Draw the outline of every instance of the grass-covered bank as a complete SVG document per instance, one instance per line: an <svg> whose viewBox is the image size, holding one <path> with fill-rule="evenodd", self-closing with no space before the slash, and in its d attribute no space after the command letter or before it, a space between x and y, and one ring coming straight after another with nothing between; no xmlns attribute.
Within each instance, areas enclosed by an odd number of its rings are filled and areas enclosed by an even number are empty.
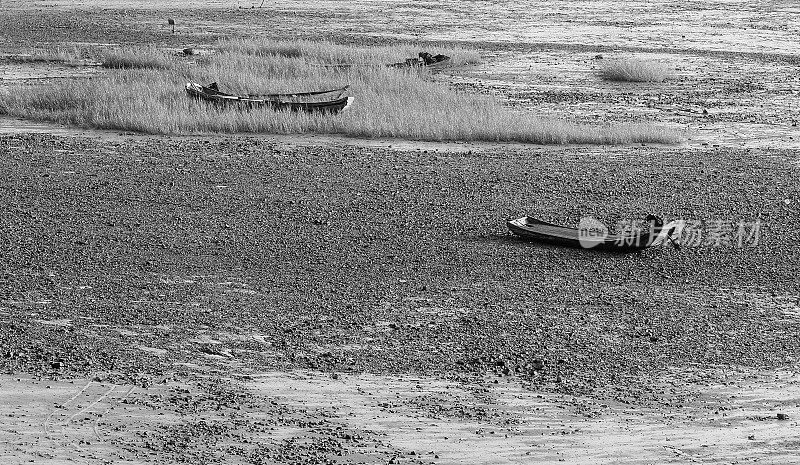
<svg viewBox="0 0 800 465"><path fill-rule="evenodd" d="M426 140L471 140L543 143L586 143L609 144L645 142L670 143L680 140L675 132L655 125L622 123L608 126L586 125L537 117L535 113L510 110L493 97L459 92L442 83L432 81L426 70L414 71L388 69L383 65L416 55L419 48L411 46L367 47L358 48L322 42L258 40L234 40L219 44L216 53L194 57L184 57L148 48L110 51L101 57L104 66L112 69L98 77L67 80L36 86L15 86L0 95L0 113L12 116L65 123L83 127L139 131L153 134L222 133L331 133L365 137L392 137ZM350 85L355 101L351 108L339 115L322 115L258 109L221 108L191 100L182 89L187 81L218 82L223 90L243 94L320 90ZM435 50L453 57L453 66L467 65L479 60L474 50Z"/></svg>

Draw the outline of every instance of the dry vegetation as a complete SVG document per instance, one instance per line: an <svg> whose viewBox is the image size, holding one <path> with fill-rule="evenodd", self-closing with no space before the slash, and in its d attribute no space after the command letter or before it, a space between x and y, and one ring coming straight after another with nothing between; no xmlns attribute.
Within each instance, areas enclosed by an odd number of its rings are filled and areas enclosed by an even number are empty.
<svg viewBox="0 0 800 465"><path fill-rule="evenodd" d="M29 53L25 53L8 57L10 61L21 63L35 63L39 62L46 63L69 63L83 59L85 52L75 47L57 47L53 49L32 49Z"/></svg>
<svg viewBox="0 0 800 465"><path fill-rule="evenodd" d="M311 63L316 63L326 65L379 66L389 63L402 61L409 57L416 57L421 48L411 44L390 46L356 47L331 43L323 43L305 40L286 41L267 39L236 39L221 43L219 47L220 51L224 52L255 56L268 57L305 58ZM450 48L442 52L451 56L453 66L457 66L480 63L480 57L476 51L462 48Z"/></svg>
<svg viewBox="0 0 800 465"><path fill-rule="evenodd" d="M115 49L103 54L101 62L103 67L121 69L167 69L171 67L174 62L171 57L165 51L152 47L139 47L124 49Z"/></svg>
<svg viewBox="0 0 800 465"><path fill-rule="evenodd" d="M668 76L669 72L669 68L664 64L654 61L635 59L612 59L601 64L600 75L603 79L611 81L638 82L663 82Z"/></svg>
<svg viewBox="0 0 800 465"><path fill-rule="evenodd" d="M328 43L315 43L303 41L238 40L220 43L218 52L192 60L149 48L110 52L103 57L104 66L115 69L95 78L67 80L33 87L19 86L0 96L0 113L95 128L131 130L157 134L180 134L209 132L310 133L333 133L364 137L393 137L427 140L474 140L543 143L597 143L608 144L642 142L672 143L680 139L673 131L648 124L622 124L611 126L591 126L540 118L531 113L511 110L491 97L457 92L445 84L433 82L426 71L388 69L383 65L416 55L419 47L403 46L357 48ZM241 94L312 91L350 85L355 101L352 107L339 115L324 115L257 109L220 108L188 98L183 89L186 81L218 82L223 90ZM473 50L434 50L449 55L456 66L476 62L479 57Z"/></svg>

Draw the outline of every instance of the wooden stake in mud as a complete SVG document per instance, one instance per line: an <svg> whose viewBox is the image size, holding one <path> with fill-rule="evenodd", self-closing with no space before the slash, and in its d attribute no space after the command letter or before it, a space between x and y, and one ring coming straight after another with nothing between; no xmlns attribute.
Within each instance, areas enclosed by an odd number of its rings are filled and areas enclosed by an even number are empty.
<svg viewBox="0 0 800 465"><path fill-rule="evenodd" d="M173 19L169 18L168 21L168 25L172 26L172 34L176 33L175 32L175 22Z"/></svg>

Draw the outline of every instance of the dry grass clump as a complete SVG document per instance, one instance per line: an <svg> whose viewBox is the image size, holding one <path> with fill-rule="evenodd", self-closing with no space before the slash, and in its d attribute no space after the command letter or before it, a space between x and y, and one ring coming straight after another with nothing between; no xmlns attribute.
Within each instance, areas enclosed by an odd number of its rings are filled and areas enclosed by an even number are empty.
<svg viewBox="0 0 800 465"><path fill-rule="evenodd" d="M152 47L135 47L123 49L115 49L103 54L101 61L103 67L107 68L122 69L167 69L171 67L175 61L165 51Z"/></svg>
<svg viewBox="0 0 800 465"><path fill-rule="evenodd" d="M654 61L635 59L612 59L601 64L600 75L603 79L611 81L638 82L663 82L668 76L670 70L665 64Z"/></svg>
<svg viewBox="0 0 800 465"><path fill-rule="evenodd" d="M393 137L423 140L473 140L542 143L581 143L614 144L640 142L672 143L680 139L675 133L661 127L646 124L636 125L592 126L541 118L531 113L513 111L489 96L457 92L445 84L431 81L426 73L407 73L385 67L387 49L350 51L327 45L306 52L309 43L294 44L302 53L298 56L286 52L288 45L279 47L282 53L271 53L259 43L242 42L235 47L223 47L219 53L204 57L193 67L174 66L157 69L120 69L95 78L64 80L42 86L20 86L0 97L0 114L54 121L86 127L139 131L152 134L223 133L329 133L365 137ZM217 81L223 91L240 94L296 92L337 88L349 84L355 100L352 106L340 114L326 115L274 110L263 108L247 109L234 106L221 107L189 98L183 88L187 81L206 83ZM334 71L318 65L318 58L327 62L360 54L371 66L345 67ZM129 57L130 62L146 62L150 52L143 57ZM312 64L307 53L315 53Z"/></svg>
<svg viewBox="0 0 800 465"><path fill-rule="evenodd" d="M451 63L455 66L480 63L480 55L474 50L459 47L439 48L433 48L415 44L406 44L387 46L359 47L338 44L326 41L319 42L304 40L280 40L262 38L258 39L236 39L219 42L220 51L247 55L295 58L303 57L310 63L331 64L373 65L377 66L392 63L401 62L408 58L417 57L420 51L427 51L435 55L441 53L451 57Z"/></svg>
<svg viewBox="0 0 800 465"><path fill-rule="evenodd" d="M76 47L63 47L59 46L54 49L33 49L27 54L22 54L9 57L9 60L19 63L68 63L78 61L84 59L84 52Z"/></svg>

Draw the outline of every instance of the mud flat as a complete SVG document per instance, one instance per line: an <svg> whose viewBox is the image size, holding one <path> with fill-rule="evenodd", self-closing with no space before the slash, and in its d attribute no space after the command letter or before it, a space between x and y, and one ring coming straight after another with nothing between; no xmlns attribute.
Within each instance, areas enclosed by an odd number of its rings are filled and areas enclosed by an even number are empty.
<svg viewBox="0 0 800 465"><path fill-rule="evenodd" d="M396 36L473 45L486 57L485 63L435 75L461 91L494 93L515 108L583 122L653 121L687 129L688 143L679 146L553 147L353 139L330 135L157 137L0 119L0 369L0 461L47 463L670 463L791 462L797 454L799 283L797 96L796 10L757 2L634 2L635 17L609 4L593 2L543 3L536 16L520 3L399 4L387 9L384 2L306 2L283 6L229 2L177 11L167 2L85 4L4 1L0 19L18 26L5 31L4 54L15 55L57 43L93 47L147 43L167 48L208 47L219 37L262 34L324 38L353 43L384 43ZM547 220L573 224L588 213L611 224L653 212L672 219L761 223L757 244L707 241L679 251L661 247L636 255L593 254L519 242L508 236L503 219L530 213ZM657 59L674 65L673 77L659 85L611 84L595 76L600 61L620 54ZM21 63L0 58L0 89L99 73L96 67ZM169 33L164 18L178 18L177 34Z"/></svg>
<svg viewBox="0 0 800 465"><path fill-rule="evenodd" d="M795 423L776 420L778 412L794 418L793 400L773 397L770 376L797 365L798 295L795 273L797 249L784 246L798 237L792 223L797 163L791 150L719 148L706 158L703 149L646 147L486 148L479 150L396 149L355 144L308 145L271 137L107 137L26 133L2 136L2 179L4 292L0 313L3 366L12 379L77 380L53 402L63 403L94 378L91 395L119 398L133 385L138 396L155 395L162 383L197 383L197 397L246 395L240 387L220 388L233 381L280 396L293 410L331 399L335 412L310 409L308 422L338 418L357 431L344 433L332 426L324 433L294 430L274 442L278 462L352 456L350 461L387 461L395 455L428 463L430 449L444 461L466 459L455 443L430 444L430 437L467 438L482 450L530 452L541 459L592 463L586 444L620 443L610 457L716 460L727 446L775 454L792 444L765 440L759 428L784 428ZM502 218L534 208L544 219L576 221L590 208L603 218L638 217L642 209L676 216L691 212L699 218L760 217L765 225L758 247L689 247L682 251L660 248L636 255L607 255L521 243L507 236ZM178 415L174 423L147 422L154 436L114 448L77 442L76 454L120 454L128 460L170 461L195 451L196 441L227 441L224 430ZM642 437L654 430L674 438L674 420L715 392L750 400L736 408L759 410L731 422L702 426L711 414L691 419L698 435L657 444ZM460 420L435 428L377 415L392 396L405 396L412 379L420 379L435 415L458 415ZM493 409L468 395L488 390L505 404L522 395L507 416L481 417ZM542 450L527 440L550 425L578 442L548 442ZM221 463L251 460L266 451L248 448L215 456ZM239 432L239 440L271 444L256 426ZM281 418L256 397L252 415ZM575 417L551 416L553 404L581 414ZM19 448L34 453L44 444L20 438ZM628 407L650 419L634 428ZM51 411L33 411L29 421L43 423ZM364 438L367 449L352 447L345 436ZM727 430L742 442L714 442ZM151 409L173 408L164 398L155 398ZM58 416L70 426L86 412ZM20 428L9 422L1 429L15 438ZM383 400L359 408L370 396L356 386ZM87 422L83 419L81 435L95 434ZM712 454L702 445L728 444ZM596 420L576 426L585 413ZM638 202L619 203L621 195ZM488 460L485 453L467 460Z"/></svg>
<svg viewBox="0 0 800 465"><path fill-rule="evenodd" d="M55 381L0 377L0 392L3 396L0 458L9 462L80 463L168 463L176 460L232 463L300 461L347 463L383 463L488 464L529 462L544 463L660 463L757 461L767 463L789 463L796 457L800 390L796 373L728 372L724 384L709 384L676 411L530 391L516 379L462 383L416 376L340 375L308 371L270 372L232 378L211 383L208 379L174 381L168 378L149 388L84 379ZM677 379L698 374L674 370L662 381L680 390L685 383Z"/></svg>
<svg viewBox="0 0 800 465"><path fill-rule="evenodd" d="M451 69L436 77L463 90L494 93L513 106L547 116L599 123L654 121L686 130L691 145L797 148L799 138L797 109L800 104L800 78L795 71L799 60L794 44L798 10L759 2L705 2L688 6L683 2L640 2L622 10L612 3L582 2L540 2L535 13L525 4L512 1L488 4L477 2L432 5L422 2L387 9L382 2L322 2L259 6L237 2L214 3L208 8L171 9L169 2L111 2L76 8L63 2L13 2L1 13L6 21L18 26L6 32L5 53L26 52L32 47L75 45L92 48L150 43L177 51L187 46L210 47L217 39L238 36L302 37L358 44L379 44L401 39L418 41L424 44L451 43L478 48L486 58L482 65ZM602 61L617 57L635 57L662 61L672 68L671 77L662 84L620 84L601 81L596 72ZM0 62L1 85L26 79L35 83L46 77L76 76L98 72L96 67L23 66ZM177 17L178 31L172 34L165 17Z"/></svg>

